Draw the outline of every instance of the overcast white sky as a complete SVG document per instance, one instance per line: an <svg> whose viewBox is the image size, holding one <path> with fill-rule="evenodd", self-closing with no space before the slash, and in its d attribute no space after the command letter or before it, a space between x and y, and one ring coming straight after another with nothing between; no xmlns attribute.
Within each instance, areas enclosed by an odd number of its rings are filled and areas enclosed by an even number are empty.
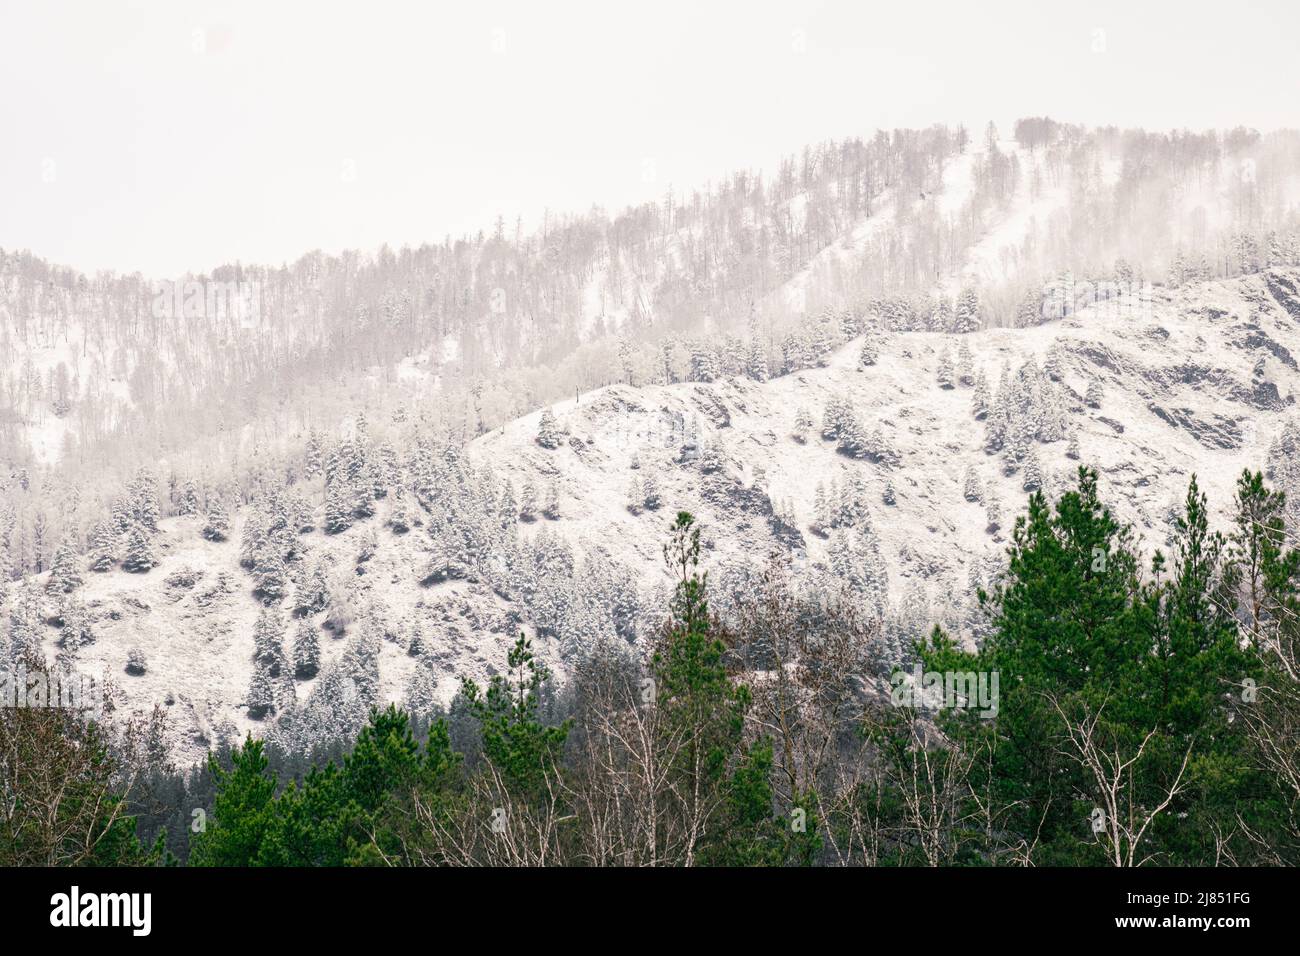
<svg viewBox="0 0 1300 956"><path fill-rule="evenodd" d="M1032 113L1077 122L1149 127L1300 126L1295 75L1300 5L1294 2L863 2L482 2L149 2L0 0L0 248L21 249L88 271L111 269L164 277L236 260L279 264L312 249L395 247L490 229L498 213L536 227L544 209L579 212L596 202L612 210L676 189L691 189L736 167L770 169L779 157L814 141L901 126L964 122L974 129Z"/></svg>

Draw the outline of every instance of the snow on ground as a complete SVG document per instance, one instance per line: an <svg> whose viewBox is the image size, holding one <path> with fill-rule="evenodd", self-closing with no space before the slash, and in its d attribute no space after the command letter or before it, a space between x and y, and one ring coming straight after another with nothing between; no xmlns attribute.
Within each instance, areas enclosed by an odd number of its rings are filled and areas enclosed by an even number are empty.
<svg viewBox="0 0 1300 956"><path fill-rule="evenodd" d="M886 189L872 203L872 214L857 223L838 240L828 245L813 256L805 266L779 287L763 298L762 305L782 312L807 313L810 303L809 289L832 287L832 277L839 271L850 269L870 243L896 221L896 190Z"/></svg>
<svg viewBox="0 0 1300 956"><path fill-rule="evenodd" d="M240 515L225 542L210 542L199 535L203 523L194 517L162 520L155 545L160 564L145 575L116 570L86 574L78 595L89 613L97 640L78 651L77 672L123 691L129 712L147 712L157 703L166 711L171 751L182 764L199 760L216 741L264 731L268 723L249 718L244 704L252 673L254 627L263 606L251 594L252 580L239 565ZM400 537L382 526L389 508L383 506L377 516L334 537L318 530L302 536L312 556L325 558L332 600L360 612L375 604L395 634L416 623L439 648L435 701L446 706L466 676L482 682L504 666L506 653L517 635L499 599L481 585L460 581L425 588L417 581L428 560L425 541L417 529ZM380 649L381 702L404 703L407 683L417 664L399 643L385 640ZM320 634L321 674L342 656L357 629L339 635L323 627L327 610L306 620ZM137 677L124 672L128 652L139 648L147 661L147 672ZM376 539L375 556L362 565L356 561L363 539ZM298 622L281 609L287 655ZM296 683L296 700L306 701L320 676ZM44 650L51 660L57 654L58 629L48 628ZM554 650L543 640L538 648L543 658L554 661Z"/></svg>
<svg viewBox="0 0 1300 956"><path fill-rule="evenodd" d="M941 214L951 217L960 215L974 191L974 176L977 164L983 156L985 151L982 147L968 145L965 151L953 159L944 169L942 190L937 200L938 209Z"/></svg>
<svg viewBox="0 0 1300 956"><path fill-rule="evenodd" d="M909 578L929 581L932 591L964 583L974 561L1003 551L1006 532L989 535L983 505L964 501L961 484L968 465L1003 503L1005 529L1026 500L1021 474L1005 476L1000 459L984 453L985 427L971 418L971 389L942 390L935 382L940 353L957 345L952 335L908 332L884 342L878 364L866 370L857 366L858 342L844 347L823 367L758 384L747 380L638 388L611 386L554 408L571 441L552 453L534 445L539 415L527 416L474 443L472 454L520 484L530 477L557 476L563 496L564 531L587 547L656 564L667 516L684 506L714 528L714 561L759 560L778 546L759 519L719 508L707 492L714 480L680 463L682 421L695 443L718 442L727 463L722 478L741 488L760 470L772 500L791 501L811 559L824 561L826 544L809 529L817 486L854 473L864 476L872 491L872 516L890 559L896 598ZM1101 468L1105 495L1154 547L1164 545L1166 506L1182 495L1193 472L1221 513L1229 506L1236 477L1245 465L1260 468L1300 386L1296 368L1271 358L1267 372L1281 409L1261 409L1251 374L1262 349L1242 347L1251 322L1293 354L1300 348L1300 327L1281 310L1258 311L1264 280L1258 277L1162 297L1150 315L1108 314L1100 305L1061 322L1024 330L990 330L967 337L976 368L995 386L1004 367L1012 374L1028 360L1041 365L1052 342L1062 342L1070 418L1086 463ZM895 469L843 457L814 435L805 446L790 439L798 409L806 408L816 423L831 396L847 394L868 428L878 426L903 455ZM630 514L626 506L634 462L661 475L666 505L659 513ZM1065 441L1036 448L1053 491L1068 486L1079 463L1067 458ZM1101 409L1087 408L1081 396L1094 378L1104 387ZM883 504L883 490L891 480L898 494L895 506ZM725 410L726 425L717 424L719 405Z"/></svg>
<svg viewBox="0 0 1300 956"><path fill-rule="evenodd" d="M610 385L552 407L567 440L555 451L535 444L540 412L525 416L472 442L467 456L521 489L525 482L559 487L561 519L520 527L526 537L545 527L567 539L580 554L601 554L639 569L646 590L665 584L661 549L672 514L690 509L702 524L708 569L761 562L769 555L805 551L810 570L827 560L827 543L810 528L817 486L858 474L868 483L871 520L882 541L894 602L919 581L935 599L964 592L972 566L1004 552L1011 523L1026 501L1021 475L1006 476L1000 459L984 452L985 429L972 418L970 388L942 389L935 378L941 353L964 342L991 385L1031 360L1040 365L1053 342L1062 344L1070 424L1078 433L1083 462L1101 469L1103 495L1154 549L1165 545L1164 511L1194 472L1221 516L1231 503L1233 483L1244 467L1262 468L1269 443L1291 415L1300 384L1300 324L1270 295L1271 280L1300 281L1296 270L1170 292L1159 288L1149 314L1109 314L1100 306L1036 329L991 329L963 337L921 332L887 336L875 367L858 366L859 341L846 344L821 367L759 383L747 379L639 387ZM166 707L178 757L197 760L220 727L238 734L265 728L244 711L259 606L238 560L239 515L229 542L203 541L195 518L162 521L159 566L146 575L88 573L80 595L93 615L97 642L81 651L84 667L113 677L134 708ZM436 697L446 703L464 674L482 680L501 665L516 631L506 599L469 580L421 586L428 540L419 527L400 537L384 526L386 503L377 516L335 537L311 531L305 543L330 563L330 591L360 609L375 604L398 629L418 622L439 663ZM868 429L877 427L902 456L896 467L847 458L818 436L822 412L833 396L846 396ZM412 666L399 643L385 642L379 659L383 697L400 701ZM964 499L961 485L968 466L999 497L1004 513L1003 531L988 533L984 506ZM1052 491L1061 491L1078 465L1059 442L1036 446ZM628 487L646 473L658 477L664 504L656 513L628 511ZM703 474L685 446L716 443L725 464L719 473ZM796 530L785 536L770 522L770 501L792 503ZM141 678L123 674L127 651L138 646L151 666ZM816 424L804 445L791 438L798 410L806 409ZM320 630L324 661L337 659L347 642ZM1094 378L1104 387L1100 409L1088 408L1080 397ZM374 539L374 557L356 563L365 539ZM542 654L562 673L555 649L542 642ZM882 492L892 481L897 503L885 505ZM1259 357L1265 357L1264 379L1252 375ZM46 648L52 655L57 631L50 628ZM312 690L308 682L298 684L299 701Z"/></svg>
<svg viewBox="0 0 1300 956"><path fill-rule="evenodd" d="M1069 188L1063 184L1052 186L1046 176L1042 177L1039 188L1035 189L1035 171L1042 173L1046 157L1021 148L1012 142L1000 144L1001 149L1016 156L1020 164L1020 175L1015 196L1007 208L968 252L959 283L953 283L948 293L955 295L962 283L994 287L1020 278L1019 254L1026 238L1035 230L1044 231L1053 215L1065 214L1070 197Z"/></svg>

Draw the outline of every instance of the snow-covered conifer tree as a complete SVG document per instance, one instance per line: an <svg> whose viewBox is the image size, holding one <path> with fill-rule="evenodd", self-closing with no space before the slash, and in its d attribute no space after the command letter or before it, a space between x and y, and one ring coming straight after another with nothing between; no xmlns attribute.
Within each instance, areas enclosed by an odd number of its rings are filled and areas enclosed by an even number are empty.
<svg viewBox="0 0 1300 956"><path fill-rule="evenodd" d="M125 670L129 674L133 676L143 676L148 670L147 662L144 654L139 648L133 647L128 651Z"/></svg>
<svg viewBox="0 0 1300 956"><path fill-rule="evenodd" d="M879 355L878 345L872 332L868 331L865 336L863 342L859 355L859 365L862 367L868 367L876 365L878 361Z"/></svg>
<svg viewBox="0 0 1300 956"><path fill-rule="evenodd" d="M538 432L535 440L538 445L549 450L553 450L559 447L561 443L561 435L558 424L553 413L549 407L542 411L539 423Z"/></svg>
<svg viewBox="0 0 1300 956"><path fill-rule="evenodd" d="M230 525L229 516L219 496L212 500L208 510L206 523L202 533L203 537L211 541L220 542L225 541L229 535Z"/></svg>
<svg viewBox="0 0 1300 956"><path fill-rule="evenodd" d="M293 653L294 675L297 679L304 680L314 677L319 670L320 656L319 636L317 630L310 623L303 621L298 625L293 642Z"/></svg>
<svg viewBox="0 0 1300 956"><path fill-rule="evenodd" d="M527 479L524 484L520 495L518 516L520 521L527 522L534 522L537 517L537 491L532 479Z"/></svg>
<svg viewBox="0 0 1300 956"><path fill-rule="evenodd" d="M953 322L953 331L959 334L966 334L978 331L981 327L979 297L974 287L965 287L959 297Z"/></svg>
<svg viewBox="0 0 1300 956"><path fill-rule="evenodd" d="M543 505L543 515L550 520L557 520L561 517L558 488L556 483L552 482L548 487L544 504Z"/></svg>
<svg viewBox="0 0 1300 956"><path fill-rule="evenodd" d="M132 573L144 573L148 571L159 563L154 553L148 533L142 526L137 524L132 526L127 535L124 558L122 564L125 570Z"/></svg>
<svg viewBox="0 0 1300 956"><path fill-rule="evenodd" d="M89 534L90 562L90 570L97 572L105 572L111 569L117 560L117 534L114 527L103 521L99 521L93 526Z"/></svg>
<svg viewBox="0 0 1300 956"><path fill-rule="evenodd" d="M977 420L983 420L987 418L990 408L990 401L987 380L984 374L982 370L977 374L974 384L974 389L972 395L972 415Z"/></svg>
<svg viewBox="0 0 1300 956"><path fill-rule="evenodd" d="M46 586L47 593L68 594L81 585L83 580L77 566L76 558L70 545L65 540L58 547L52 560L50 573Z"/></svg>
<svg viewBox="0 0 1300 956"><path fill-rule="evenodd" d="M958 356L956 374L958 383L963 387L971 387L974 383L973 355L968 342L963 339L960 343L958 350Z"/></svg>
<svg viewBox="0 0 1300 956"><path fill-rule="evenodd" d="M955 385L953 363L949 349L945 346L940 356L936 376L937 381L941 388L950 389Z"/></svg>
<svg viewBox="0 0 1300 956"><path fill-rule="evenodd" d="M324 529L329 534L338 534L350 527L353 519L352 498L340 477L327 486Z"/></svg>

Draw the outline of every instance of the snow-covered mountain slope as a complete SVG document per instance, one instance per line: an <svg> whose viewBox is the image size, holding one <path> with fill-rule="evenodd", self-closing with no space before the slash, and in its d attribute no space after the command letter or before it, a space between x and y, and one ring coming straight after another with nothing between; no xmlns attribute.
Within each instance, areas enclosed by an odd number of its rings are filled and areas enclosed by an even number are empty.
<svg viewBox="0 0 1300 956"><path fill-rule="evenodd" d="M768 173L734 172L703 188L610 214L598 207L507 236L505 229L433 245L330 256L315 251L280 267L232 265L185 277L84 275L21 252L0 250L0 460L91 485L107 465L121 476L164 457L191 474L225 464L212 451L238 430L265 437L289 418L315 422L326 409L352 401L362 377L413 404L431 395L474 427L493 427L538 403L620 379L628 362L644 364L672 338L719 339L757 329L775 344L800 320L826 309L857 308L879 297L952 297L977 289L985 325L1023 325L1022 305L1067 270L1092 280L1234 276L1299 262L1297 133L1152 133L1069 127L1032 120L1017 124L1013 136L932 127L813 145Z"/></svg>
<svg viewBox="0 0 1300 956"><path fill-rule="evenodd" d="M603 389L554 409L569 441L552 452L535 445L539 414L524 417L474 443L472 454L517 482L552 474L560 477L566 533L586 546L656 564L667 512L685 507L703 521L713 562L762 561L768 553L803 549L812 565L827 558L827 539L812 530L818 489L860 478L870 491L869 511L888 558L891 593L897 600L910 580L925 580L940 594L964 586L974 562L1003 548L1003 533L989 531L985 505L963 497L967 470L1003 505L1005 530L1026 499L1024 467L1008 475L1004 456L987 453L985 424L972 416L972 387L941 388L936 378L942 355L966 340L974 369L992 382L1030 362L1042 367L1053 343L1061 347L1061 387L1068 434L1077 437L1079 459L1070 458L1066 439L1035 445L1049 492L1068 486L1079 463L1100 469L1108 496L1154 547L1163 544L1168 505L1181 498L1193 472L1216 505L1226 509L1242 467L1261 468L1300 391L1300 312L1295 273L1274 273L1171 293L1156 289L1150 315L1114 314L1097 305L1064 320L1031 329L990 330L963 337L934 333L904 333L882 340L875 366L860 365L858 340L840 349L822 367L760 383L744 380ZM899 457L895 464L848 457L820 435L824 407L841 395ZM628 511L628 484L647 471L658 475L664 504L661 513ZM713 444L721 454L721 470L707 474L684 460ZM802 444L793 438L800 409L810 412L815 424ZM1083 398L1093 381L1102 387L1100 408L1090 408Z"/></svg>
<svg viewBox="0 0 1300 956"><path fill-rule="evenodd" d="M1153 548L1164 545L1168 505L1182 496L1193 472L1220 513L1230 504L1233 483L1244 467L1263 468L1271 445L1294 415L1300 380L1300 270L1271 270L1257 275L1174 290L1154 288L1150 303L1102 304L1040 327L972 333L868 333L878 352L874 365L861 364L862 337L831 353L823 366L761 382L748 379L602 388L552 408L562 439L554 449L537 443L541 412L522 417L471 442L466 460L513 485L557 489L558 518L518 523L520 539L559 534L579 554L635 568L650 608L663 594L662 546L671 514L688 509L702 522L707 565L724 588L730 569L759 566L772 554L792 556L797 572L812 580L834 574L838 534L818 527L818 500L855 487L868 514L852 531L871 526L880 547L891 605L921 601L933 617L952 621L973 580L983 580L1005 547L1007 530L1024 505L1031 457L1039 463L1047 491L1060 491L1080 463L1100 469L1105 496ZM240 512L225 543L204 540L199 518L165 518L155 546L161 563L147 574L87 573L79 592L97 639L78 653L80 671L111 678L126 709L165 707L172 751L182 760L196 759L219 738L270 727L246 714L255 624L263 609L239 560ZM349 653L364 660L346 681L372 682L363 700L450 701L462 675L482 680L500 667L518 630L534 631L520 601L476 574L429 580L430 538L418 517L404 535L387 526L392 495L372 517L335 536L323 533L321 488L315 484L316 529L301 536L312 556L327 565L330 606L302 620L321 637L322 669L313 680L283 680L283 691L305 706ZM1014 408L1032 388L1051 419L1011 466L1009 452L989 453L989 423L974 416L975 387L940 384L940 366L969 349L967 380L986 379L994 406L1005 369L1002 404ZM821 436L826 408L848 406L870 438L870 451L857 458ZM558 641L542 638L538 648L561 677L567 664ZM132 647L146 657L143 676L123 672ZM644 508L646 477L658 488L658 509ZM988 500L1001 503L1001 529L990 529ZM49 627L43 643L51 658L58 652L58 629ZM351 701L350 685L322 699ZM801 412L814 423L799 441ZM285 617L286 646L299 624ZM970 472L980 501L967 498Z"/></svg>

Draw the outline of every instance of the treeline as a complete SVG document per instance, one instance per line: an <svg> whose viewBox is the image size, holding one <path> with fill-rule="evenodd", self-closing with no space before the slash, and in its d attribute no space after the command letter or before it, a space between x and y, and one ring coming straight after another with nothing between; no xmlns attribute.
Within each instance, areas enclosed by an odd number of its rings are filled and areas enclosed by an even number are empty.
<svg viewBox="0 0 1300 956"><path fill-rule="evenodd" d="M623 642L602 642L558 689L522 635L486 688L466 680L449 712L418 723L397 709L375 710L354 742L304 758L271 753L251 738L188 778L131 773L131 754L60 710L7 709L0 721L0 771L9 800L0 808L0 863L157 863L184 857L192 865L1292 865L1300 856L1300 553L1288 544L1284 496L1247 471L1238 482L1233 521L1225 533L1210 530L1207 501L1192 479L1169 551L1144 559L1130 529L1118 523L1099 498L1096 473L1081 468L1077 486L1052 503L1036 492L1014 527L1005 571L979 596L990 626L978 650L958 648L939 627L915 647L915 662L893 662L879 625L850 605L794 592L780 561L773 564L758 595L722 618L710 606L707 574L699 568L700 532L691 515L679 513L664 551L676 581L668 618L639 653ZM970 677L958 692L912 693L913 674Z"/></svg>

